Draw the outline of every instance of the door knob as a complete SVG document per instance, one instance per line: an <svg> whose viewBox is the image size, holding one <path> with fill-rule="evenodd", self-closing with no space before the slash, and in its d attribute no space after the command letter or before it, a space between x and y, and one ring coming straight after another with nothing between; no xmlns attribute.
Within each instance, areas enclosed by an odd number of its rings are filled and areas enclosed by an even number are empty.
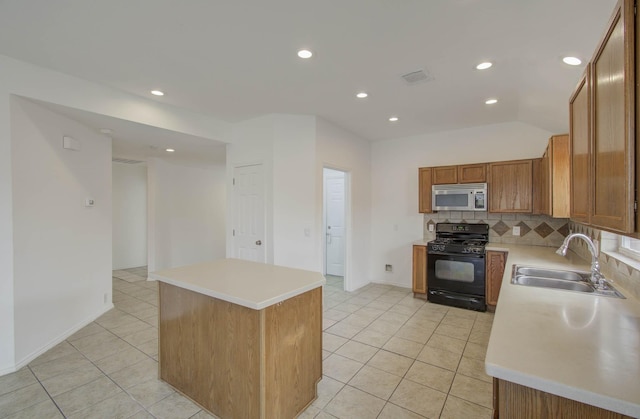
<svg viewBox="0 0 640 419"><path fill-rule="evenodd" d="M258 240L254 243L259 246L262 244L261 240Z"/></svg>

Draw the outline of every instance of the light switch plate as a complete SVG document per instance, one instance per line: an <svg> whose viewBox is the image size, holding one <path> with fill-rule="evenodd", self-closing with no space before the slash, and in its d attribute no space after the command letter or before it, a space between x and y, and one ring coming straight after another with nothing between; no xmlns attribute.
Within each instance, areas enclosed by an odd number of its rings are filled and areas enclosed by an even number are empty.
<svg viewBox="0 0 640 419"><path fill-rule="evenodd" d="M520 226L514 226L512 232L513 236L520 236Z"/></svg>

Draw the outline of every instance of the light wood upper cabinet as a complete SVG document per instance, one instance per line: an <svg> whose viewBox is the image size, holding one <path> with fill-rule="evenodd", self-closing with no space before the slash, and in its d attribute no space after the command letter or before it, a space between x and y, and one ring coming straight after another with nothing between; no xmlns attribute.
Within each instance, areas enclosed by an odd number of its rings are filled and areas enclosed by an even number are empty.
<svg viewBox="0 0 640 419"><path fill-rule="evenodd" d="M531 213L533 209L532 188L532 160L523 160L489 163L488 187L489 203L489 212L516 213Z"/></svg>
<svg viewBox="0 0 640 419"><path fill-rule="evenodd" d="M454 184L458 183L458 166L440 166L438 167L433 167L432 178L432 184Z"/></svg>
<svg viewBox="0 0 640 419"><path fill-rule="evenodd" d="M590 224L591 182L590 156L591 152L590 135L591 131L590 120L591 109L590 96L590 64L585 71L570 100L570 135L571 183L570 216L572 220L585 224Z"/></svg>
<svg viewBox="0 0 640 419"><path fill-rule="evenodd" d="M467 165L461 165L457 166L458 173L457 177L459 183L482 183L486 182L486 172L487 164L469 164Z"/></svg>
<svg viewBox="0 0 640 419"><path fill-rule="evenodd" d="M413 247L413 293L426 294L427 290L427 246L415 245Z"/></svg>
<svg viewBox="0 0 640 419"><path fill-rule="evenodd" d="M507 254L506 252L498 251L486 251L486 304L492 306L498 305L497 303L504 274Z"/></svg>
<svg viewBox="0 0 640 419"><path fill-rule="evenodd" d="M532 159L532 178L533 200L533 214L544 214L543 201L544 191L543 193L544 185L542 174L543 170L542 165L542 158L537 159Z"/></svg>
<svg viewBox="0 0 640 419"><path fill-rule="evenodd" d="M635 172L633 159L635 148L635 75L634 40L635 36L633 0L619 0L607 31L592 60L591 72L593 129L592 138L593 205L591 216L592 225L615 231L629 233L634 231Z"/></svg>
<svg viewBox="0 0 640 419"><path fill-rule="evenodd" d="M558 218L568 218L570 214L570 144L568 135L555 135L550 138L548 146L548 166L546 169L547 183L545 187L545 214Z"/></svg>
<svg viewBox="0 0 640 419"><path fill-rule="evenodd" d="M419 168L419 213L432 213L432 168Z"/></svg>

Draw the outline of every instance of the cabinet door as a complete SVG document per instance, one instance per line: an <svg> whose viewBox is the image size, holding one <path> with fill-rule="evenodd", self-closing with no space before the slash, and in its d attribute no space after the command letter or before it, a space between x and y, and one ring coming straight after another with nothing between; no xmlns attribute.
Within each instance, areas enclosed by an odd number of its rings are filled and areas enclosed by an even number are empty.
<svg viewBox="0 0 640 419"><path fill-rule="evenodd" d="M568 218L570 207L570 158L569 135L557 135L550 138L549 148L551 149L550 176L549 186L550 188L550 216L558 218Z"/></svg>
<svg viewBox="0 0 640 419"><path fill-rule="evenodd" d="M419 168L419 213L432 213L432 168Z"/></svg>
<svg viewBox="0 0 640 419"><path fill-rule="evenodd" d="M499 295L502 281L504 274L507 253L499 251L486 251L486 303L493 306L497 305Z"/></svg>
<svg viewBox="0 0 640 419"><path fill-rule="evenodd" d="M635 99L634 70L634 19L633 0L620 0L617 6L606 34L595 53L592 64L593 137L592 156L593 182L593 203L591 219L592 225L620 232L634 232L634 195L635 173L632 159L634 152Z"/></svg>
<svg viewBox="0 0 640 419"><path fill-rule="evenodd" d="M544 188L542 174L542 158L532 160L532 180L533 202L533 214L543 214L543 190Z"/></svg>
<svg viewBox="0 0 640 419"><path fill-rule="evenodd" d="M462 165L458 166L458 183L482 183L486 182L486 164L472 164L468 165Z"/></svg>
<svg viewBox="0 0 640 419"><path fill-rule="evenodd" d="M443 166L441 167L433 167L433 184L453 184L458 183L458 175L457 166Z"/></svg>
<svg viewBox="0 0 640 419"><path fill-rule="evenodd" d="M571 169L571 181L570 216L572 220L585 224L590 224L591 183L590 154L591 143L590 138L591 129L590 122L591 107L590 98L590 65L588 65L570 100L570 147Z"/></svg>
<svg viewBox="0 0 640 419"><path fill-rule="evenodd" d="M413 284L412 288L414 293L426 294L427 290L427 247L420 245L413 245Z"/></svg>
<svg viewBox="0 0 640 419"><path fill-rule="evenodd" d="M488 190L489 200L489 212L520 213L531 213L533 208L532 200L532 160L520 160L516 161L498 162L489 164L489 174L488 178L489 182Z"/></svg>

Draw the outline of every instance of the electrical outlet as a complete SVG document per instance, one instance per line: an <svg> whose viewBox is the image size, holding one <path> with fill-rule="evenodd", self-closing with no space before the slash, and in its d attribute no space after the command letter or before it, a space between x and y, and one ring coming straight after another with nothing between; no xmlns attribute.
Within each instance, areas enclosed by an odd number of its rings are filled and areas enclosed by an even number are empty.
<svg viewBox="0 0 640 419"><path fill-rule="evenodd" d="M429 232L433 232L434 230L435 225L433 224L429 224L428 226L428 230Z"/></svg>
<svg viewBox="0 0 640 419"><path fill-rule="evenodd" d="M514 226L512 230L512 235L515 236L520 236L520 226Z"/></svg>
<svg viewBox="0 0 640 419"><path fill-rule="evenodd" d="M392 272L393 269L391 264L386 264L385 267L385 271L388 272Z"/></svg>

